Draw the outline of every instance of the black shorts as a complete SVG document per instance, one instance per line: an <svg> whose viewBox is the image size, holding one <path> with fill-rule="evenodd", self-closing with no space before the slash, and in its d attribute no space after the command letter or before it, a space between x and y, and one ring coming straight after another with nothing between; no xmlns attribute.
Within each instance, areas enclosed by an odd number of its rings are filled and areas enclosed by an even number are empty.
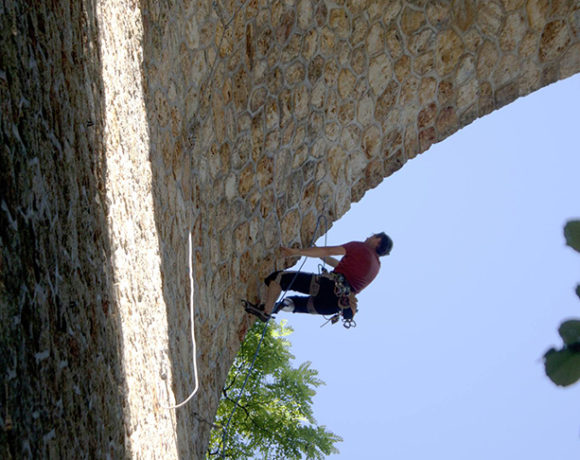
<svg viewBox="0 0 580 460"><path fill-rule="evenodd" d="M275 280L278 282L284 291L293 291L307 294L307 296L287 296L286 299L292 300L295 307L294 312L327 315L332 315L341 311L339 304L339 299L335 293L335 285L334 281L326 277L310 273L284 271L282 272L274 272L265 279L265 283L269 285L270 281ZM345 313L352 313L351 309L347 308Z"/></svg>

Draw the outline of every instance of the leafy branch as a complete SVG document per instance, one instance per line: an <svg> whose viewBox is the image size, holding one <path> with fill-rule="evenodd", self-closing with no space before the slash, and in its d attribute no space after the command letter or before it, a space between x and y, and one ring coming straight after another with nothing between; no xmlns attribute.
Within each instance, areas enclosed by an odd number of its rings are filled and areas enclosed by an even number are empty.
<svg viewBox="0 0 580 460"><path fill-rule="evenodd" d="M216 416L216 425L223 426L232 413L235 403L234 395L239 395L243 380L248 378L245 390L237 405L243 410L234 412L226 436L220 428L212 431L208 456L219 454L222 450L227 459L267 458L272 459L321 459L330 454L339 452L334 445L342 439L322 426L318 426L313 416L312 404L316 388L324 383L318 377L318 372L310 367L310 363L304 363L296 368L292 365L293 355L289 352L290 344L286 337L293 331L283 321L279 324L270 322L251 373L247 373L260 339L263 327L258 323L249 331L229 373ZM224 437L227 441L225 447L221 446Z"/></svg>
<svg viewBox="0 0 580 460"><path fill-rule="evenodd" d="M566 321L561 324L558 331L563 341L563 347L559 349L551 348L545 353L544 357L545 371L548 376L556 385L563 386L571 385L580 379L580 319L572 319ZM575 251L580 252L580 221L569 221L564 228L564 234L567 245L574 249ZM580 283L576 288L576 293L580 298Z"/></svg>

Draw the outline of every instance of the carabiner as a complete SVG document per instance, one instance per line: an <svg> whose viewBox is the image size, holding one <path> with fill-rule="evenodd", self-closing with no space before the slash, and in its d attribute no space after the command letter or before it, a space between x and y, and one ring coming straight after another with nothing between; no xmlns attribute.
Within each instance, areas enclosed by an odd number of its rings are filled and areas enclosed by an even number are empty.
<svg viewBox="0 0 580 460"><path fill-rule="evenodd" d="M346 329L350 329L352 327L356 327L357 324L356 323L353 318L348 319L344 319L343 317L343 325Z"/></svg>

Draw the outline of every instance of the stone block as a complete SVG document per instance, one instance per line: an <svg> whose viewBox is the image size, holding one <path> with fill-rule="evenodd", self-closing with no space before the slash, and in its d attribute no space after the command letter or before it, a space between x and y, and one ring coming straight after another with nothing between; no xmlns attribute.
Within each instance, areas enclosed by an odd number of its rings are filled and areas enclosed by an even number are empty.
<svg viewBox="0 0 580 460"><path fill-rule="evenodd" d="M386 48L390 55L394 60L398 59L402 56L404 52L402 36L398 29L389 29L386 33Z"/></svg>
<svg viewBox="0 0 580 460"><path fill-rule="evenodd" d="M392 63L386 54L382 54L370 60L368 76L369 83L375 95L379 95L383 93L392 78L393 67Z"/></svg>
<svg viewBox="0 0 580 460"><path fill-rule="evenodd" d="M525 19L524 14L520 11L516 11L507 16L505 23L501 31L499 39L500 41L500 47L503 51L514 52L526 33L528 25Z"/></svg>
<svg viewBox="0 0 580 460"><path fill-rule="evenodd" d="M353 23L351 36L350 41L353 47L359 46L365 39L368 33L369 27L368 21L366 19L362 14L354 19Z"/></svg>
<svg viewBox="0 0 580 460"><path fill-rule="evenodd" d="M366 126L374 121L374 105L372 97L368 94L362 96L362 99L359 101L357 111L357 119L361 126Z"/></svg>
<svg viewBox="0 0 580 460"><path fill-rule="evenodd" d="M395 63L394 70L394 74L397 79L398 83L403 83L411 73L411 59L408 55L404 55Z"/></svg>
<svg viewBox="0 0 580 460"><path fill-rule="evenodd" d="M433 124L437 113L437 106L435 103L431 103L419 112L417 119L417 125L420 130L425 128Z"/></svg>
<svg viewBox="0 0 580 460"><path fill-rule="evenodd" d="M348 69L342 69L338 76L338 93L341 98L346 98L351 97L355 87L356 79L355 75Z"/></svg>
<svg viewBox="0 0 580 460"><path fill-rule="evenodd" d="M477 23L483 34L489 36L496 36L502 26L504 19L504 14L501 5L495 0L489 0L485 2L478 2Z"/></svg>
<svg viewBox="0 0 580 460"><path fill-rule="evenodd" d="M400 14L402 7L402 2L399 0L396 1L387 2L389 3L384 6L383 24L390 26Z"/></svg>
<svg viewBox="0 0 580 460"><path fill-rule="evenodd" d="M351 52L350 63L351 67L357 75L362 75L366 72L367 68L367 55L366 51L364 47L358 47Z"/></svg>
<svg viewBox="0 0 580 460"><path fill-rule="evenodd" d="M457 97L457 108L459 112L463 112L463 111L477 103L478 94L479 86L477 80L473 79L463 85L459 87Z"/></svg>
<svg viewBox="0 0 580 460"><path fill-rule="evenodd" d="M435 68L438 74L443 77L453 71L458 63L460 57L464 52L463 44L460 36L453 30L447 30L437 34L435 53Z"/></svg>
<svg viewBox="0 0 580 460"><path fill-rule="evenodd" d="M376 55L384 52L385 46L385 32L383 27L381 23L376 23L372 25L366 38L366 44L365 49L368 56L372 57Z"/></svg>
<svg viewBox="0 0 580 460"><path fill-rule="evenodd" d="M334 30L338 37L342 39L347 38L350 32L350 21L349 17L346 12L343 8L334 8L330 10L329 17L329 24L330 28Z"/></svg>
<svg viewBox="0 0 580 460"><path fill-rule="evenodd" d="M567 78L579 72L580 72L580 44L576 43L578 44L573 45L568 49L563 57L563 61L560 67L560 74L559 79Z"/></svg>
<svg viewBox="0 0 580 460"><path fill-rule="evenodd" d="M414 55L422 55L433 49L435 43L435 39L436 35L434 31L428 28L426 28L414 34L409 40L408 43L408 48L410 52Z"/></svg>
<svg viewBox="0 0 580 460"><path fill-rule="evenodd" d="M426 13L427 19L430 25L436 29L441 29L449 24L452 18L452 6L449 2L437 0L428 2L426 6Z"/></svg>
<svg viewBox="0 0 580 460"><path fill-rule="evenodd" d="M413 60L412 67L414 72L419 75L422 76L429 74L435 69L435 52L430 51L417 57Z"/></svg>
<svg viewBox="0 0 580 460"><path fill-rule="evenodd" d="M529 26L533 29L537 31L543 29L547 21L550 4L549 0L527 0L526 5L527 17L529 22Z"/></svg>
<svg viewBox="0 0 580 460"><path fill-rule="evenodd" d="M443 139L449 135L457 129L457 117L455 108L452 106L448 106L441 109L437 117L436 121L435 126L437 133L437 139L439 140Z"/></svg>
<svg viewBox="0 0 580 460"><path fill-rule="evenodd" d="M452 0L451 11L452 9L454 22L459 29L464 32L468 30L475 22L477 14L477 0Z"/></svg>
<svg viewBox="0 0 580 460"><path fill-rule="evenodd" d="M380 128L376 125L370 125L363 134L362 145L363 150L368 158L375 157L379 155L381 151L382 137L382 132Z"/></svg>
<svg viewBox="0 0 580 460"><path fill-rule="evenodd" d="M313 5L311 0L299 0L297 4L297 23L299 27L303 30L307 30L312 27L312 23L314 12Z"/></svg>
<svg viewBox="0 0 580 460"><path fill-rule="evenodd" d="M479 54L477 58L476 71L477 69L477 76L479 80L485 80L489 78L496 66L499 59L499 54L497 46L487 39L482 46Z"/></svg>
<svg viewBox="0 0 580 460"><path fill-rule="evenodd" d="M421 28L426 24L426 18L424 12L410 7L406 5L403 10L400 20L402 32L408 36L413 36L416 31Z"/></svg>
<svg viewBox="0 0 580 460"><path fill-rule="evenodd" d="M295 209L285 214L280 223L281 233L281 239L283 243L287 245L291 245L295 241L299 240L300 218L299 212Z"/></svg>
<svg viewBox="0 0 580 460"><path fill-rule="evenodd" d="M436 97L437 83L436 79L432 77L426 77L421 80L419 91L419 104L424 105L429 102L434 101Z"/></svg>
<svg viewBox="0 0 580 460"><path fill-rule="evenodd" d="M556 20L550 22L545 26L540 39L539 57L542 62L550 61L560 58L562 54L566 49L572 39L569 34L567 22L563 20Z"/></svg>
<svg viewBox="0 0 580 460"><path fill-rule="evenodd" d="M346 156L346 152L339 146L334 146L329 149L328 154L328 163L330 175L333 183L338 183L340 178L344 175L345 170Z"/></svg>

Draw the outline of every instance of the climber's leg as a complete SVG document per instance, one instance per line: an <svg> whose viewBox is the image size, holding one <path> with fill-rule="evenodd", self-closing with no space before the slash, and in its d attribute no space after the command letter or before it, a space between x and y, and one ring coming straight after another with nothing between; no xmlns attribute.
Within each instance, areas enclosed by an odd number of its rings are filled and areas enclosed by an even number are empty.
<svg viewBox="0 0 580 460"><path fill-rule="evenodd" d="M281 286L277 280L272 280L268 285L266 294L265 305L265 312L269 315L272 311L275 303L282 291Z"/></svg>
<svg viewBox="0 0 580 460"><path fill-rule="evenodd" d="M319 278L315 275L306 273L287 271L276 271L271 274L264 280L267 287L268 285L265 302L265 312L269 314L272 313L277 300L283 290L285 291L290 290L304 293L312 295L312 290L314 286L314 277Z"/></svg>
<svg viewBox="0 0 580 460"><path fill-rule="evenodd" d="M295 313L304 313L324 315L331 315L340 312L338 304L338 299L334 292L334 282L323 277L316 276L313 281L309 296L293 296L285 298L278 309Z"/></svg>

